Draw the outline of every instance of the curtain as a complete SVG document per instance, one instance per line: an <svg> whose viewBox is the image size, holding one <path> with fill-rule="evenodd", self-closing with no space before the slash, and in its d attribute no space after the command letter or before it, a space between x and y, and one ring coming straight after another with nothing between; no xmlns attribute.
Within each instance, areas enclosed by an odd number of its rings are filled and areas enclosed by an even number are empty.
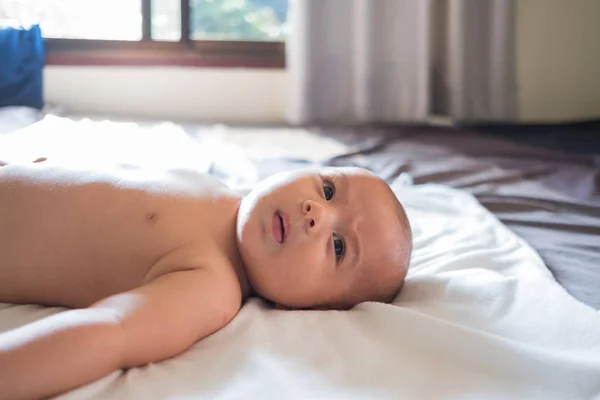
<svg viewBox="0 0 600 400"><path fill-rule="evenodd" d="M288 117L292 123L372 123L423 122L434 116L444 116L457 121L513 121L516 117L516 104L514 26L514 0L290 0L290 33L287 43L287 66L290 77L289 86Z"/></svg>

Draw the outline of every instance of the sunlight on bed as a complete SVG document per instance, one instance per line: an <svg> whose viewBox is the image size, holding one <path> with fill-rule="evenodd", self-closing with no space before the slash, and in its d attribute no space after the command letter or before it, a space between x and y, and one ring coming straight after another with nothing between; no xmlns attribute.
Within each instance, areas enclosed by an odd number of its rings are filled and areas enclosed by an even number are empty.
<svg viewBox="0 0 600 400"><path fill-rule="evenodd" d="M220 125L206 130L201 128L197 133L199 142L204 145L208 142L210 146L214 146L218 143L228 144L230 146L237 146L243 150L247 157L253 160L278 159L282 158L301 159L313 162L319 162L348 151L347 146L338 141L321 136L304 129L284 128L232 128Z"/></svg>
<svg viewBox="0 0 600 400"><path fill-rule="evenodd" d="M77 165L116 163L141 166L145 168L182 168L211 173L217 176L232 188L243 191L255 184L260 178L255 165L257 161L288 159L316 163L348 151L347 146L335 140L324 137L303 129L267 128L237 128L220 125L191 127L169 122L137 122L84 118L65 118L49 115L39 122L20 130L5 134L0 136L0 159L8 162L27 163L43 156L55 162L64 162Z"/></svg>

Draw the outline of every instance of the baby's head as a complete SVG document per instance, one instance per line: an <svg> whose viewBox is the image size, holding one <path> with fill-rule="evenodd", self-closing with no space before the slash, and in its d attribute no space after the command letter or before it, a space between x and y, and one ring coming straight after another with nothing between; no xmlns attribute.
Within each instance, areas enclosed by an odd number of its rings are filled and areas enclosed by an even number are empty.
<svg viewBox="0 0 600 400"><path fill-rule="evenodd" d="M347 309L363 301L390 302L398 292L406 275L412 247L412 236L410 226L403 208L386 182L368 171L357 168L327 168L298 170L277 174L260 183L242 200L237 223L238 245L250 284L258 295L286 308Z"/></svg>

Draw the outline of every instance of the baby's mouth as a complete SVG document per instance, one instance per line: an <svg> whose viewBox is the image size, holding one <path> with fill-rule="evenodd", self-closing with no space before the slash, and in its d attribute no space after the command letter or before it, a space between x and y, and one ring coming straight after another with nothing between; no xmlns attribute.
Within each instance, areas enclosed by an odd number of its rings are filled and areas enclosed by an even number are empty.
<svg viewBox="0 0 600 400"><path fill-rule="evenodd" d="M286 227L285 218L280 212L275 212L273 217L272 226L273 236L276 242L280 243L280 244L284 242L286 234Z"/></svg>

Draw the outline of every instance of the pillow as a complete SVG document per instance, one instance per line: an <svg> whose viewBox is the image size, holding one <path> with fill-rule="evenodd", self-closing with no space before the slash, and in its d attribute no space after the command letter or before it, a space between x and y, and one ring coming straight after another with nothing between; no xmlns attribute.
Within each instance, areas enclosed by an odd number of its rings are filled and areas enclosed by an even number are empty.
<svg viewBox="0 0 600 400"><path fill-rule="evenodd" d="M0 107L9 106L24 106L39 109L44 107L42 84L42 76L44 61L44 43L39 25L34 25L29 28L16 28L12 27L0 28Z"/></svg>

